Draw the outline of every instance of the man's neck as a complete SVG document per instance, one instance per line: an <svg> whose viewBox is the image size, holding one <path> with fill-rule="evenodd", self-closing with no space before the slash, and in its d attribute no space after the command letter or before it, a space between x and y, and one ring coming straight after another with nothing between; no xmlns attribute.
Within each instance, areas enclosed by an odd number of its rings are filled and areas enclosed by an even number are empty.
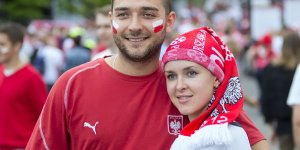
<svg viewBox="0 0 300 150"><path fill-rule="evenodd" d="M146 62L136 62L130 61L119 54L115 55L106 59L106 62L114 69L124 74L134 76L141 76L148 75L156 71L159 66L159 57L152 58L152 59Z"/></svg>
<svg viewBox="0 0 300 150"><path fill-rule="evenodd" d="M3 63L4 69L4 73L8 76L13 74L23 67L26 64L25 61L24 61L19 57L21 56L16 56L6 63Z"/></svg>
<svg viewBox="0 0 300 150"><path fill-rule="evenodd" d="M112 43L107 47L111 50L112 54L117 54L118 52L118 48L115 43Z"/></svg>

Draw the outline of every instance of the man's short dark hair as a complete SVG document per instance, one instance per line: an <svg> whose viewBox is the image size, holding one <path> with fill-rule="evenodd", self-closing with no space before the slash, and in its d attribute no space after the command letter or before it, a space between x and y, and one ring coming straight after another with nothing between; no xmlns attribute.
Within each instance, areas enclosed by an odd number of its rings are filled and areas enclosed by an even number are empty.
<svg viewBox="0 0 300 150"><path fill-rule="evenodd" d="M167 15L168 14L172 11L172 0L162 0L163 2L164 7ZM116 0L111 0L111 10L113 10L114 1Z"/></svg>
<svg viewBox="0 0 300 150"><path fill-rule="evenodd" d="M21 43L23 43L23 41L25 33L25 28L21 25L17 23L11 22L6 23L0 24L0 33L7 35L7 36L12 44Z"/></svg>

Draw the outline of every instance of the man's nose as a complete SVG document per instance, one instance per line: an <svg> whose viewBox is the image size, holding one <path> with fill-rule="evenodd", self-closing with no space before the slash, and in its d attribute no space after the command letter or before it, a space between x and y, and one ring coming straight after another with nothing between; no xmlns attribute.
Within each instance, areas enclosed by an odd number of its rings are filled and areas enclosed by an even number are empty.
<svg viewBox="0 0 300 150"><path fill-rule="evenodd" d="M135 14L132 18L128 28L129 28L130 31L133 32L141 31L142 29L142 23L138 16L136 15Z"/></svg>

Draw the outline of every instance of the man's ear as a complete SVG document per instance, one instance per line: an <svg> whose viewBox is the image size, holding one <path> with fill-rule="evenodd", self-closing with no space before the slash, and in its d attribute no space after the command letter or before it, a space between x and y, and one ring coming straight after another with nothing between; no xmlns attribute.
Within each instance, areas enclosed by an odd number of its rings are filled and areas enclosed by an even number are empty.
<svg viewBox="0 0 300 150"><path fill-rule="evenodd" d="M13 51L17 53L19 53L19 51L20 51L22 47L22 43L18 42L14 44L13 47Z"/></svg>
<svg viewBox="0 0 300 150"><path fill-rule="evenodd" d="M173 11L172 11L167 15L166 22L166 31L167 33L172 31L173 27L175 23L176 17L176 13Z"/></svg>
<svg viewBox="0 0 300 150"><path fill-rule="evenodd" d="M108 17L109 15L109 17L111 21L113 16L112 15L112 11L109 11Z"/></svg>
<svg viewBox="0 0 300 150"><path fill-rule="evenodd" d="M112 17L112 11L109 11L108 16L111 17Z"/></svg>

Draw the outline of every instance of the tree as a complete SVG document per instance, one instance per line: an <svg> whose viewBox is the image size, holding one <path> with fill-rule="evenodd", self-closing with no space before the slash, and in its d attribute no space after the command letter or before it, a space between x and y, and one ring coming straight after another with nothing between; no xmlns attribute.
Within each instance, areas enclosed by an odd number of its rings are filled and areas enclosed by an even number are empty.
<svg viewBox="0 0 300 150"><path fill-rule="evenodd" d="M29 22L30 20L34 19L49 18L51 17L50 4L50 0L29 0L31 1L25 0L2 0L0 3L0 8L1 12L0 13L2 17L0 18L4 21L8 21L7 20L20 22L25 24Z"/></svg>
<svg viewBox="0 0 300 150"><path fill-rule="evenodd" d="M30 21L36 19L48 19L52 18L52 16L51 11L55 11L58 10L70 13L73 13L81 15L85 17L91 16L93 13L95 8L111 3L111 0L0 0L0 21L8 21L6 20L21 22L25 24L26 24ZM53 7L58 7L58 9L53 9Z"/></svg>
<svg viewBox="0 0 300 150"><path fill-rule="evenodd" d="M91 16L94 12L95 8L100 7L104 5L112 3L111 2L111 0L57 0L61 11L62 10L72 13L74 13L79 14L85 17Z"/></svg>

